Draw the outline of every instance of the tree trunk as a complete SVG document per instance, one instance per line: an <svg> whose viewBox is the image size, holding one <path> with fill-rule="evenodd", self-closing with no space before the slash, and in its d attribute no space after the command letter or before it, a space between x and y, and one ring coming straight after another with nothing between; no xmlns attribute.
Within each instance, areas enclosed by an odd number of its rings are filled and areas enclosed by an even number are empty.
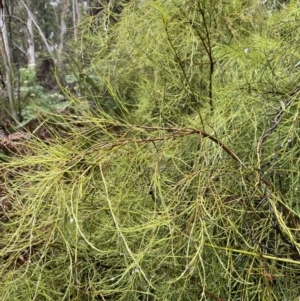
<svg viewBox="0 0 300 301"><path fill-rule="evenodd" d="M64 47L64 39L66 32L66 24L65 19L67 15L68 6L68 2L67 0L63 0L62 3L62 7L60 25L60 43L58 49L58 56L57 65L60 66L61 64L62 58L62 54Z"/></svg>
<svg viewBox="0 0 300 301"><path fill-rule="evenodd" d="M43 32L39 26L34 18L33 14L32 13L29 8L23 0L21 0L21 2L27 11L28 14L28 18L30 18L37 29L46 47L49 54L50 54L51 58L53 58L53 52L49 44L48 43L46 38Z"/></svg>
<svg viewBox="0 0 300 301"><path fill-rule="evenodd" d="M74 35L74 39L76 42L77 38L77 25L80 18L80 16L78 4L78 0L72 0L72 17L73 21Z"/></svg>
<svg viewBox="0 0 300 301"><path fill-rule="evenodd" d="M28 40L27 38L28 44L27 52L28 62L28 67L31 68L35 69L36 62L35 57L35 47L34 42L33 25L33 21L30 13L28 12L27 26L28 32Z"/></svg>
<svg viewBox="0 0 300 301"><path fill-rule="evenodd" d="M13 85L13 75L10 57L10 52L8 36L6 24L5 19L5 10L3 0L0 0L0 19L1 41L1 52L5 68L6 74L6 86L10 107L12 117L17 121L19 121L16 109L14 96Z"/></svg>

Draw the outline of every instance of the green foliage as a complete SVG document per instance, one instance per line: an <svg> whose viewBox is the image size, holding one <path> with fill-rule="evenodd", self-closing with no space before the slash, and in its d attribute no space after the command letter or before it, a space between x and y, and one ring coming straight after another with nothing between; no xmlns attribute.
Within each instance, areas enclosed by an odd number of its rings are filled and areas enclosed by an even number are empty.
<svg viewBox="0 0 300 301"><path fill-rule="evenodd" d="M33 139L24 145L30 150L30 155L6 158L1 168L6 199L2 200L1 266L0 277L3 284L0 290L3 300L142 300L271 300L297 300L299 296L300 249L299 224L300 216L299 137L299 72L295 66L300 59L297 50L299 39L295 29L300 8L299 3L291 2L285 9L269 14L268 9L257 3L193 0L179 1L142 1L126 5L118 21L105 31L101 25L83 29L82 48L86 59L76 76L84 79L84 92L95 93L71 98L76 114L59 116L61 121L51 139L46 143ZM109 99L114 109L108 111L103 104ZM99 90L88 85L90 80L95 84L99 79Z"/></svg>
<svg viewBox="0 0 300 301"><path fill-rule="evenodd" d="M21 113L22 118L22 122L17 126L21 127L29 123L30 121L42 118L46 118L47 114L50 114L64 109L70 104L65 99L63 95L57 92L50 92L46 91L43 87L38 84L36 80L36 73L35 68L20 68L20 87L22 108Z"/></svg>

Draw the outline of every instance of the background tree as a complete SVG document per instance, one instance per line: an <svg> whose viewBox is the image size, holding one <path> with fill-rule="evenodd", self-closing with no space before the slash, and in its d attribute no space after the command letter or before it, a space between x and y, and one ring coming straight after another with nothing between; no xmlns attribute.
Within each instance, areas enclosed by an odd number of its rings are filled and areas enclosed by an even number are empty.
<svg viewBox="0 0 300 301"><path fill-rule="evenodd" d="M37 108L45 108L50 106L45 101L45 94L50 91L58 93L58 86L55 77L55 65L59 66L59 70L58 74L62 74L63 70L67 73L66 64L66 55L64 48L69 39L73 39L74 31L78 25L73 22L78 22L80 14L80 10L83 10L83 4L67 1L57 1L55 2L46 0L33 3L30 1L10 1L6 6L11 10L5 24L8 23L8 31L6 47L9 52L12 50L11 61L11 72L16 75L12 80L10 98L18 98L18 115L25 122L34 116L29 117L27 113L28 102L34 103ZM74 17L66 12L74 5ZM3 99L1 101L4 105L7 101ZM59 80L65 80L62 75ZM63 99L62 94L57 99ZM12 106L12 99L10 103Z"/></svg>
<svg viewBox="0 0 300 301"><path fill-rule="evenodd" d="M14 94L13 89L14 89L13 84L13 73L11 61L10 47L9 43L8 32L6 24L7 7L4 1L2 0L0 2L0 17L1 39L1 51L4 65L6 73L6 86L7 94L10 106L11 114L13 118L17 121L18 117L16 109Z"/></svg>

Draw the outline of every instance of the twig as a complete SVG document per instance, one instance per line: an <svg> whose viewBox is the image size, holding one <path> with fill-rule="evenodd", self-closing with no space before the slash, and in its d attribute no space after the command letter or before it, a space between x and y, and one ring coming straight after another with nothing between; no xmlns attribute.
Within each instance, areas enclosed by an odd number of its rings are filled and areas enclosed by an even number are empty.
<svg viewBox="0 0 300 301"><path fill-rule="evenodd" d="M122 138L115 142L111 142L100 145L100 149L112 148L124 145L131 143L138 143L136 144L145 143L169 140L196 134L203 138L207 138L212 141L218 145L230 156L236 161L245 169L247 169L246 165L242 161L232 150L217 138L203 131L197 129L187 128L177 128L159 127L145 126L131 125L132 128L138 128L146 130L162 130L168 132L172 132L172 134L164 136L151 138L150 137L144 138L140 138L136 139L126 138L127 139Z"/></svg>
<svg viewBox="0 0 300 301"><path fill-rule="evenodd" d="M268 199L268 191L267 187L274 190L273 185L264 179L261 174L262 170L261 169L261 161L263 149L264 144L271 134L276 130L280 123L285 110L292 104L295 95L297 95L300 91L300 85L290 93L288 95L285 99L280 101L281 106L274 118L271 126L268 130L263 132L258 142L257 148L258 164L258 184L264 187L264 196L262 200L259 205L265 200ZM290 224L292 228L297 229L298 227L298 223L296 219L288 206L287 206L282 202L280 202L280 206L284 215L287 219L289 225ZM276 227L274 227L281 237L285 243L289 245L296 254L297 257L299 258L300 255L297 248L294 243L285 238L279 226L280 224L277 219L276 215L274 215L274 219L276 222ZM263 189L263 187L260 188Z"/></svg>
<svg viewBox="0 0 300 301"><path fill-rule="evenodd" d="M273 120L272 126L265 132L263 132L263 133L259 140L258 147L258 152L260 156L261 156L263 144L268 138L276 129L278 126L280 122L284 112L292 103L296 94L300 92L300 86L299 86L290 93L286 99L281 101L281 102L283 105L280 109L275 116Z"/></svg>
<svg viewBox="0 0 300 301"><path fill-rule="evenodd" d="M226 301L225 299L219 298L219 297L204 289L202 285L198 284L198 285L203 292L204 292L205 296L206 296L216 301Z"/></svg>

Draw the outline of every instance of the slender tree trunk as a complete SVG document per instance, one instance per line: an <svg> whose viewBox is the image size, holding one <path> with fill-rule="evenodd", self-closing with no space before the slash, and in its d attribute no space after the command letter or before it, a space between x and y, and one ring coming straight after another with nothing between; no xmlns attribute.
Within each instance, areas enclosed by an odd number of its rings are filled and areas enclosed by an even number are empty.
<svg viewBox="0 0 300 301"><path fill-rule="evenodd" d="M35 47L34 42L33 25L33 21L31 16L32 15L28 13L27 26L28 33L28 37L27 41L28 41L27 55L28 59L28 67L31 68L35 69L36 62L35 57Z"/></svg>
<svg viewBox="0 0 300 301"><path fill-rule="evenodd" d="M78 29L77 28L78 22L80 18L79 6L78 5L78 0L72 0L72 16L74 32L74 39L76 42L77 38L77 33Z"/></svg>
<svg viewBox="0 0 300 301"><path fill-rule="evenodd" d="M61 64L62 58L62 54L64 47L64 39L66 32L66 24L65 19L67 15L68 5L68 1L66 0L62 0L62 7L60 25L60 43L58 49L58 56L57 65L60 66Z"/></svg>
<svg viewBox="0 0 300 301"><path fill-rule="evenodd" d="M28 15L31 19L33 24L34 24L38 31L46 47L48 52L53 59L53 52L49 44L48 43L46 38L43 32L37 23L32 13L29 8L23 0L21 0L22 5L24 6L27 11Z"/></svg>
<svg viewBox="0 0 300 301"><path fill-rule="evenodd" d="M5 19L5 11L4 0L0 0L0 19L1 41L1 52L5 68L6 74L6 87L10 106L11 114L13 118L17 121L19 121L16 109L14 96L13 83L13 75L11 63L10 54L9 42L6 24Z"/></svg>

